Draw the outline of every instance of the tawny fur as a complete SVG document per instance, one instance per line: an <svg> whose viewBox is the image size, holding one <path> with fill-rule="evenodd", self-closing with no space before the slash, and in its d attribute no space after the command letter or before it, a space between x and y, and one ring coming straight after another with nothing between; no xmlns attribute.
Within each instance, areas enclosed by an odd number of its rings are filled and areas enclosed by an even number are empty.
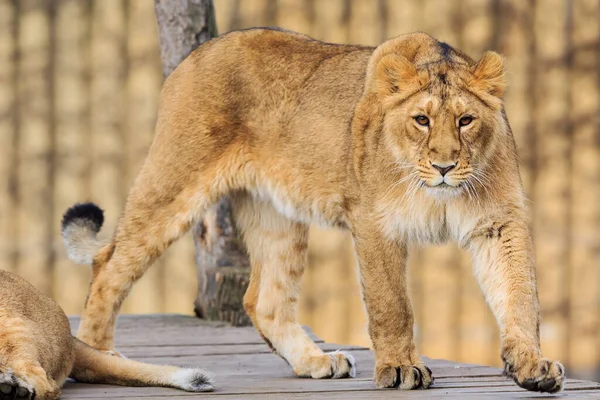
<svg viewBox="0 0 600 400"><path fill-rule="evenodd" d="M108 355L88 346L71 335L68 319L58 305L23 279L0 269L0 399L18 398L55 399L60 398L60 388L69 376L81 382L114 384L134 386L162 386L173 387L191 391L212 391L212 384L209 376L204 370L151 365Z"/></svg>
<svg viewBox="0 0 600 400"><path fill-rule="evenodd" d="M244 304L261 336L289 363L296 374L315 378L352 376L354 361L344 354L326 355L300 330L295 313L302 272L306 262L307 225L313 223L346 228L353 233L376 360L375 383L378 387L427 388L434 382L430 370L422 363L413 341L413 316L406 284L406 260L408 245L453 240L473 254L475 274L500 327L506 372L526 389L553 392L562 389L565 371L560 364L542 359L539 343L539 314L531 236L513 137L503 109L504 59L490 51L478 62L421 32L393 38L377 47L326 44L298 34L276 30L256 29L229 33L197 48L166 81L162 91L155 138L144 166L132 188L113 240L99 251L93 259L94 278L78 337L103 351L112 349L116 314L130 288L156 258L222 196L231 194L236 204L236 217L251 256L252 276Z"/></svg>

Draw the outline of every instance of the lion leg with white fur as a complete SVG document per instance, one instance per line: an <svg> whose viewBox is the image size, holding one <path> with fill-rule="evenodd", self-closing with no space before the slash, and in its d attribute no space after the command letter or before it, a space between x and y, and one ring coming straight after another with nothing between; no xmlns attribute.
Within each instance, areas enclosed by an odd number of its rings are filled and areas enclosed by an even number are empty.
<svg viewBox="0 0 600 400"><path fill-rule="evenodd" d="M245 241L252 265L251 281L244 300L245 308L259 332L274 351L288 362L296 376L318 378L343 378L355 376L355 363L353 356L341 351L325 353L314 343L298 323L297 318L297 304L300 291L302 274L307 263L308 237L308 225L294 222L278 213L271 204L255 199L248 195L239 195L234 197L234 207L236 214L236 224L241 231Z"/></svg>
<svg viewBox="0 0 600 400"><path fill-rule="evenodd" d="M554 393L562 390L565 379L564 367L558 362L548 360L542 357L539 336L539 304L537 294L533 256L533 247L530 231L526 223L527 219L526 213L519 213L515 216L508 215L481 224L475 228L472 238L467 247L473 255L476 276L486 299L499 324L502 344L501 356L505 367L505 374L513 379L520 386L528 390Z"/></svg>

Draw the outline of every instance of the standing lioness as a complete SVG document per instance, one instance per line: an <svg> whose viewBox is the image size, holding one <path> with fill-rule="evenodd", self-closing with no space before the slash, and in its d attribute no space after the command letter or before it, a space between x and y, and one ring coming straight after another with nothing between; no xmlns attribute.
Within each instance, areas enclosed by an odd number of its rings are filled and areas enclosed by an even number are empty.
<svg viewBox="0 0 600 400"><path fill-rule="evenodd" d="M99 349L112 350L115 318L131 286L168 245L189 229L223 194L233 196L237 219L252 261L252 278L243 302L258 331L299 376L343 378L354 374L354 358L341 352L323 354L296 322L296 308L302 272L306 264L308 223L316 223L347 228L353 233L376 360L374 381L378 387L427 388L434 382L431 372L420 359L413 340L413 317L405 280L408 244L453 240L473 254L475 274L499 325L506 373L527 390L554 392L562 389L565 375L561 364L543 359L539 343L539 314L532 243L513 139L503 108L504 72L502 57L490 51L478 62L425 34L417 33L392 39L375 48L323 43L302 35L277 30L257 29L229 33L201 46L184 61L164 84L154 141L140 175L133 186L113 240L93 256L94 277L78 338ZM95 232L86 237L71 237L73 257L90 262L96 249Z"/></svg>

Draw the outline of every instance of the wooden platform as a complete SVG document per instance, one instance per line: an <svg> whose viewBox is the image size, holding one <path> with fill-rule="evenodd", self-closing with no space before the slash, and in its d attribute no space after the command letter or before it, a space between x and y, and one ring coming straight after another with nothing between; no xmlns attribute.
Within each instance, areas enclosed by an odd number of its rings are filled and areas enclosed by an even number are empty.
<svg viewBox="0 0 600 400"><path fill-rule="evenodd" d="M575 398L600 399L600 384L581 380L568 380L565 391L557 395L539 394L528 392L518 387L510 380L503 377L500 370L489 367L430 359L426 362L433 371L436 380L434 387L428 390L408 391L375 389L372 379L373 353L365 348L327 344L315 338L324 350L334 350L340 348L350 351L357 360L357 374L355 378L336 380L313 380L294 377L289 366L280 358L272 354L253 328L234 328L216 323L208 323L192 317L176 315L154 315L149 316L122 316L119 321L117 336L117 349L130 358L153 363L205 368L215 374L216 391L211 393L192 393L164 388L138 388L103 385L95 385L67 382L63 391L63 399L105 399L109 398L150 399L179 397L205 399L266 399L285 398L308 399L315 398L338 399L369 399L400 398L439 399L444 398L461 399L490 398L494 399L523 398ZM73 329L79 324L77 318L71 318Z"/></svg>

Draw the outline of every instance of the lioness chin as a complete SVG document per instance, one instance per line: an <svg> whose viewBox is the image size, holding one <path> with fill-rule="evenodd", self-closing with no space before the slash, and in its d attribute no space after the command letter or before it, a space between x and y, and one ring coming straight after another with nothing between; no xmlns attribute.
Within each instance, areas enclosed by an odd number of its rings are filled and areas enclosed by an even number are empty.
<svg viewBox="0 0 600 400"><path fill-rule="evenodd" d="M306 264L308 224L316 223L349 229L353 235L376 360L374 381L377 387L426 388L433 384L432 372L422 363L413 341L413 316L406 284L407 248L413 243L441 243L452 239L473 255L475 274L500 327L506 373L527 390L557 392L563 387L565 376L562 365L542 358L539 342L539 314L531 236L513 137L502 105L505 86L503 58L488 51L478 62L425 34L415 33L394 38L376 47L326 44L300 34L272 29L254 29L228 33L197 48L165 82L162 92L155 137L144 166L133 186L113 239L103 246L96 241L96 231L67 224L63 231L73 259L93 263L94 277L78 337L95 348L112 350L115 320L119 307L133 284L152 262L224 195L232 196L236 219L251 258L252 274L243 305L260 334L291 366L296 375L317 378L341 378L355 375L354 358L341 352L324 354L297 324L296 311L301 275Z"/></svg>

